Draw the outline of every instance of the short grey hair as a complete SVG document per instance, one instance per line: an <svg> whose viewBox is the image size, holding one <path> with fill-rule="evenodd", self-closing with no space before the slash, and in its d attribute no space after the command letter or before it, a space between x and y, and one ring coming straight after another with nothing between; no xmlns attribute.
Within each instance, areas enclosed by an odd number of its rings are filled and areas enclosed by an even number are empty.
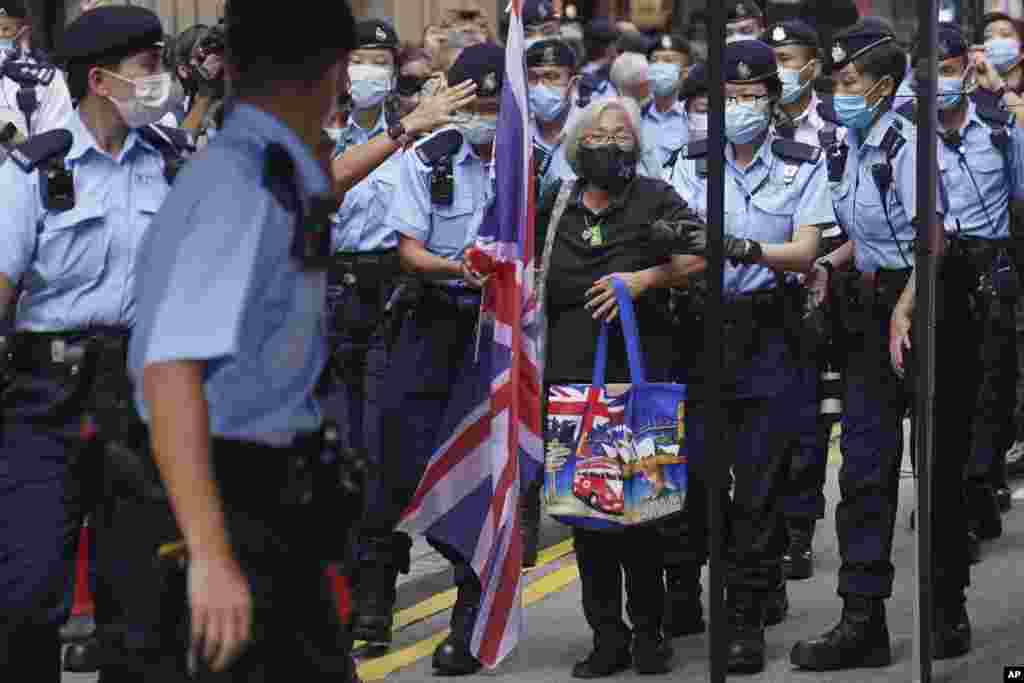
<svg viewBox="0 0 1024 683"><path fill-rule="evenodd" d="M602 115L609 109L619 109L625 113L632 133L635 137L637 150L642 150L641 126L641 113L638 105L634 99L626 97L611 97L598 100L590 104L578 114L566 135L565 146L565 154L566 160L573 172L579 175L578 162L579 147L587 133L595 126Z"/></svg>
<svg viewBox="0 0 1024 683"><path fill-rule="evenodd" d="M627 52L618 56L613 63L610 70L610 79L615 88L621 92L626 86L649 81L649 63L646 56L631 52Z"/></svg>

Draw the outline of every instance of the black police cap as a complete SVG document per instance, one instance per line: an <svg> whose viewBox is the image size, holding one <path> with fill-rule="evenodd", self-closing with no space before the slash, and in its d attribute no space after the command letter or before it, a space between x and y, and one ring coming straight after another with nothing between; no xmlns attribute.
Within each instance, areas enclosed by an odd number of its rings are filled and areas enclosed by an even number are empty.
<svg viewBox="0 0 1024 683"><path fill-rule="evenodd" d="M819 44L819 38L815 29L803 21L796 19L776 23L768 27L761 39L772 48L795 45L817 48Z"/></svg>
<svg viewBox="0 0 1024 683"><path fill-rule="evenodd" d="M505 50L493 44L478 44L463 49L447 74L447 82L453 86L472 79L477 85L476 96L481 97L500 97L505 68Z"/></svg>
<svg viewBox="0 0 1024 683"><path fill-rule="evenodd" d="M691 51L690 43L684 38L678 35L665 33L658 36L651 44L646 55L650 57L653 52L660 51L672 51L689 55Z"/></svg>
<svg viewBox="0 0 1024 683"><path fill-rule="evenodd" d="M844 68L850 63L861 56L880 46L894 42L895 38L891 32L881 23L864 21L858 26L851 29L846 33L837 37L833 42L830 51L834 69L838 71Z"/></svg>
<svg viewBox="0 0 1024 683"><path fill-rule="evenodd" d="M731 23L754 18L763 18L764 14L760 7L755 0L734 0L736 1L725 0L728 8L727 17L727 23Z"/></svg>
<svg viewBox="0 0 1024 683"><path fill-rule="evenodd" d="M958 25L942 21L937 28L937 57L939 61L967 56L969 48L968 41ZM914 56L915 62L923 56L924 46L918 42L914 49Z"/></svg>
<svg viewBox="0 0 1024 683"><path fill-rule="evenodd" d="M356 49L386 49L397 50L399 46L399 38L397 32L388 22L377 19L359 21L356 26Z"/></svg>
<svg viewBox="0 0 1024 683"><path fill-rule="evenodd" d="M285 11L275 3L250 0L226 0L224 29L227 41L236 57L251 65L256 63L291 67L307 63L312 58L319 58L327 52L357 49L355 22L348 0L289 0Z"/></svg>
<svg viewBox="0 0 1024 683"><path fill-rule="evenodd" d="M553 4L550 0L525 0L522 11L522 19L524 26L532 26L545 23L549 21L554 21L558 19L555 12Z"/></svg>
<svg viewBox="0 0 1024 683"><path fill-rule="evenodd" d="M85 63L119 59L149 49L162 48L164 35L160 20L156 14L140 6L110 5L96 8L82 14L67 27L60 41L54 61L70 63Z"/></svg>
<svg viewBox="0 0 1024 683"><path fill-rule="evenodd" d="M24 19L28 17L26 3L22 0L0 0L0 17L7 17L17 19Z"/></svg>
<svg viewBox="0 0 1024 683"><path fill-rule="evenodd" d="M738 84L757 83L777 77L778 69L774 52L767 44L759 40L745 40L726 44L724 59L724 75L725 81Z"/></svg>
<svg viewBox="0 0 1024 683"><path fill-rule="evenodd" d="M619 36L619 31L611 21L605 17L599 17L590 21L586 27L585 34L587 38L599 43L608 44L615 42Z"/></svg>
<svg viewBox="0 0 1024 683"><path fill-rule="evenodd" d="M707 75L706 64L703 62L699 62L692 67L687 74L682 86L680 94L681 99L688 99L697 96L707 94L708 89L707 84Z"/></svg>
<svg viewBox="0 0 1024 683"><path fill-rule="evenodd" d="M545 39L533 44L526 52L526 63L528 67L549 66L575 68L576 55L570 46L562 40L556 39Z"/></svg>
<svg viewBox="0 0 1024 683"><path fill-rule="evenodd" d="M621 33L616 43L616 47L620 53L631 52L643 55L647 55L654 44L654 41L638 31L626 31Z"/></svg>

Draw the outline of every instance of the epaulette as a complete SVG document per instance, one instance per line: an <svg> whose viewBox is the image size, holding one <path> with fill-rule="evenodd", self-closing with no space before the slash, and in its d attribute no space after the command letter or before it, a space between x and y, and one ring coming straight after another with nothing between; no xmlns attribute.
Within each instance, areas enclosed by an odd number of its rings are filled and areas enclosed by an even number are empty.
<svg viewBox="0 0 1024 683"><path fill-rule="evenodd" d="M186 161L186 156L195 151L195 147L191 136L188 132L175 128L154 124L137 129L139 136L162 154L165 164L165 178L170 186L173 182Z"/></svg>
<svg viewBox="0 0 1024 683"><path fill-rule="evenodd" d="M903 136L901 131L902 127L898 119L893 119L892 124L886 132L880 144L880 149L886 153L887 159L891 161L899 152L902 147L906 142L906 138Z"/></svg>
<svg viewBox="0 0 1024 683"><path fill-rule="evenodd" d="M772 141L772 152L778 157L787 161L793 161L801 163L817 163L821 157L821 149L816 146L803 143L793 140L779 138Z"/></svg>
<svg viewBox="0 0 1024 683"><path fill-rule="evenodd" d="M1007 111L981 104L976 104L976 111L979 117L992 127L1012 127L1014 120L1014 114Z"/></svg>
<svg viewBox="0 0 1024 683"><path fill-rule="evenodd" d="M69 152L73 143L73 135L65 129L56 129L33 136L23 143L10 150L10 157L25 173L30 173L51 160L66 156Z"/></svg>
<svg viewBox="0 0 1024 683"><path fill-rule="evenodd" d="M416 148L416 152L422 162L432 167L443 158L452 156L462 147L463 137L459 130L449 129L440 132L429 138Z"/></svg>
<svg viewBox="0 0 1024 683"><path fill-rule="evenodd" d="M296 168L293 159L285 147L276 143L271 143L266 147L264 163L263 184L283 208L290 212L297 214L301 211L301 201L299 192L295 179Z"/></svg>
<svg viewBox="0 0 1024 683"><path fill-rule="evenodd" d="M906 102L895 109L896 113L912 122L916 121L916 101L912 99Z"/></svg>
<svg viewBox="0 0 1024 683"><path fill-rule="evenodd" d="M674 168L679 158L685 149L687 145L684 145L672 151L663 166L663 168Z"/></svg>
<svg viewBox="0 0 1024 683"><path fill-rule="evenodd" d="M708 141L706 137L702 139L686 145L681 148L684 158L689 159L696 159L706 157L708 152Z"/></svg>
<svg viewBox="0 0 1024 683"><path fill-rule="evenodd" d="M645 104L641 110L641 118L646 118L651 111L655 104L652 98L652 100Z"/></svg>

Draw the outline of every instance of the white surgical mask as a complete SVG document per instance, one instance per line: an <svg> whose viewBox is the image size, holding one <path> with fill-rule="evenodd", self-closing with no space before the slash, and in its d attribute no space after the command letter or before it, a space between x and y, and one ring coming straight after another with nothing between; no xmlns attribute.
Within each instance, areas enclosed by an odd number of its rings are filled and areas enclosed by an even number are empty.
<svg viewBox="0 0 1024 683"><path fill-rule="evenodd" d="M351 94L354 107L357 110L371 109L381 104L393 88L394 70L390 67L357 64L349 66L349 76L351 83Z"/></svg>
<svg viewBox="0 0 1024 683"><path fill-rule="evenodd" d="M126 99L108 98L114 103L128 128L140 128L158 122L168 113L180 105L184 97L182 86L167 72L134 79L130 79L103 69L108 75L133 85L135 93Z"/></svg>

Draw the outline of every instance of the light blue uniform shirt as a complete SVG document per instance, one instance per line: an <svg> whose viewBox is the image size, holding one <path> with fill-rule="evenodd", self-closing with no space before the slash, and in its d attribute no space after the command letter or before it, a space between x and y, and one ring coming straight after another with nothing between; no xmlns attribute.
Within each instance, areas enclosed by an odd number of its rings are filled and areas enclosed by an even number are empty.
<svg viewBox="0 0 1024 683"><path fill-rule="evenodd" d="M533 138L535 145L540 147L549 155L546 166L541 167L540 191L541 195L559 180L574 180L576 175L569 166L565 154L565 136L564 132L554 144L548 144L534 129Z"/></svg>
<svg viewBox="0 0 1024 683"><path fill-rule="evenodd" d="M296 433L319 429L322 415L312 395L325 363L324 316L326 277L323 271L304 271L290 255L296 220L263 185L265 150L269 142L282 145L294 160L301 200L308 205L310 195L328 193L331 184L320 164L293 131L271 115L249 105L237 104L227 116L221 135L183 169L137 256L140 275L136 288L138 319L130 344L129 367L139 391L136 397L144 420L148 415L141 393L142 371L149 364L179 360L205 360L204 389L209 408L211 434L222 437L279 445L288 445Z"/></svg>
<svg viewBox="0 0 1024 683"><path fill-rule="evenodd" d="M800 163L779 158L771 150L772 137L768 136L750 165L743 171L736 166L731 144L726 146L725 211L725 232L735 237L746 238L769 244L790 242L796 228L801 226L830 224L836 222L828 193L827 172L823 156L815 163ZM707 217L707 178L698 175L695 160L685 158L681 155L667 179L687 203L703 217ZM777 277L774 271L764 266L752 265L735 266L727 261L724 278L724 292L728 297L777 287Z"/></svg>
<svg viewBox="0 0 1024 683"><path fill-rule="evenodd" d="M363 129L351 114L346 125L342 130L334 151L335 158L342 154L350 147L365 144L376 135L388 130L383 106L377 120L371 129Z"/></svg>
<svg viewBox="0 0 1024 683"><path fill-rule="evenodd" d="M1018 127L1008 127L1010 143L1009 160L993 145L991 138L992 128L979 117L974 102L969 102L966 122L960 131L962 156L942 142L938 142L940 179L948 205L945 217L945 229L947 233L986 239L1005 239L1010 237L1008 200L1024 198L1024 190L1019 179L1024 177L1021 165L1024 161L1024 136ZM1009 182L1013 183L1013 197Z"/></svg>
<svg viewBox="0 0 1024 683"><path fill-rule="evenodd" d="M662 113L657 111L656 105L653 104L644 111L642 123L642 135L651 165L654 166L653 177L662 177L666 171L665 166L673 152L689 142L688 120L683 103L678 102L666 112Z"/></svg>
<svg viewBox="0 0 1024 683"><path fill-rule="evenodd" d="M364 179L347 192L339 210L333 217L332 234L332 247L335 252L368 252L397 248L398 239L393 227L389 225L387 218L399 192L399 172L403 153L396 152Z"/></svg>
<svg viewBox="0 0 1024 683"><path fill-rule="evenodd" d="M879 270L896 270L910 267L914 264L913 241L917 234L912 222L916 215L916 128L892 110L881 116L864 140L860 141L864 131L849 130L846 139L849 149L845 171L842 181L830 185L836 214L855 246L854 256L856 268L865 273L873 273ZM880 193L871 171L872 165L885 163L886 157L880 146L886 132L897 119L902 123L901 133L906 142L892 160L893 176L886 198L892 226L887 222Z"/></svg>
<svg viewBox="0 0 1024 683"><path fill-rule="evenodd" d="M399 185L402 190L396 195L388 221L389 225L399 233L422 242L428 251L437 256L454 260L460 259L466 248L474 244L486 210L494 197L494 186L489 167L477 156L470 145L464 141L452 157L452 168L454 179L453 203L449 206L434 204L431 199L430 182L432 167L423 162L415 150L402 156L400 163Z"/></svg>
<svg viewBox="0 0 1024 683"><path fill-rule="evenodd" d="M0 224L0 271L13 283L23 282L24 290L17 307L15 327L20 331L49 332L78 330L95 326L132 326L136 320L136 306L133 294L139 244L168 192L162 155L131 130L117 159L102 151L76 111L65 121L74 141L64 163L74 176L75 208L61 212L47 211L42 203L38 173L25 174L14 162L0 165L0 200L5 218Z"/></svg>

